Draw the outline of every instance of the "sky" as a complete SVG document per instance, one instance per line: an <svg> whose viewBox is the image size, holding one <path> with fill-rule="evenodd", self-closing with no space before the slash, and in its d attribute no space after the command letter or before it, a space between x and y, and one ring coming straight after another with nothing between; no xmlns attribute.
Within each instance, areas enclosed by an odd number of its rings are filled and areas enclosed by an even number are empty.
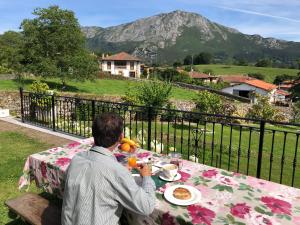
<svg viewBox="0 0 300 225"><path fill-rule="evenodd" d="M57 5L62 8L74 11L77 18L82 26L94 26L107 27L129 22L142 18L162 13L180 10L198 13L206 17L210 20L235 29L247 34L258 34L264 37L272 37L292 41L300 41L300 0L126 0L63 0L0 0L0 33L10 30L18 30L23 19L33 17L31 13L36 7L47 7L51 5Z"/></svg>

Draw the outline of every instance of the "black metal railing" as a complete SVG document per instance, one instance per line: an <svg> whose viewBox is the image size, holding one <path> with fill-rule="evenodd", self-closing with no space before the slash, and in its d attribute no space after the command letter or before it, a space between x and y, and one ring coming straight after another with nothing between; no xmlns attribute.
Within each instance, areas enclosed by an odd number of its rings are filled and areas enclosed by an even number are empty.
<svg viewBox="0 0 300 225"><path fill-rule="evenodd" d="M171 151L181 152L185 159L244 174L292 186L300 187L300 172L298 163L299 159L298 149L300 130L300 124L295 124L219 115L207 114L185 111L133 105L122 103L109 102L71 97L48 95L40 95L20 90L21 98L21 106L22 121L31 123L58 131L84 137L90 137L92 121L96 114L111 111L115 112L123 117L125 122L124 131L125 135L140 142L142 147L156 152L167 154Z"/></svg>

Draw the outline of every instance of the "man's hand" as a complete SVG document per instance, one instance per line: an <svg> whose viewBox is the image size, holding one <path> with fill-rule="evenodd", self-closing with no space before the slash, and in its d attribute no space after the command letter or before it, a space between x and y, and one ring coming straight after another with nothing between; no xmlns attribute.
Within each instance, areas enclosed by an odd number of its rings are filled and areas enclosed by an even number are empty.
<svg viewBox="0 0 300 225"><path fill-rule="evenodd" d="M148 166L149 165L143 164L142 164L140 168L136 168L139 170L141 176L143 177L147 176L151 176L151 171Z"/></svg>

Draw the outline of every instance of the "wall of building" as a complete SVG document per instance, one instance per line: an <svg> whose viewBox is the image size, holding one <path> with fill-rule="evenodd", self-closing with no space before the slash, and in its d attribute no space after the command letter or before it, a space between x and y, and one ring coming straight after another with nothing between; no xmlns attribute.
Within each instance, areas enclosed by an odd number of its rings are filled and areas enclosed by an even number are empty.
<svg viewBox="0 0 300 225"><path fill-rule="evenodd" d="M274 102L275 98L275 89L270 92L264 90L259 88L257 88L247 84L241 84L239 85L233 86L222 89L222 93L223 92L231 94L234 94L234 90L239 91L252 91L256 93L257 94L264 96L269 96L270 100L270 102Z"/></svg>
<svg viewBox="0 0 300 225"><path fill-rule="evenodd" d="M130 72L135 72L135 76L136 78L140 78L141 70L140 62L134 62L134 68L132 71L130 68L130 61L127 61L126 64L125 68L116 66L114 62L115 61L111 61L111 67L110 71L107 67L107 61L105 61L101 63L101 67L102 71L106 71L109 72L113 75L122 75L125 77L130 77Z"/></svg>

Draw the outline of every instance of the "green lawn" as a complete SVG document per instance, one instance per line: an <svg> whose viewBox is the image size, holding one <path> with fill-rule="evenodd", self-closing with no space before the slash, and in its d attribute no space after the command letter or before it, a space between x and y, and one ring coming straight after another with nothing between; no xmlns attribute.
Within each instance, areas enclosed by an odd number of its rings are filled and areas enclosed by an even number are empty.
<svg viewBox="0 0 300 225"><path fill-rule="evenodd" d="M0 132L0 156L1 154L0 163L0 203L1 201L0 210L0 224L5 224L9 223L11 225L23 224L21 220L15 219L15 215L8 214L8 211L4 204L5 200L15 197L21 194L18 189L18 180L22 173L26 158L31 154L42 151L51 147L50 145L31 138L23 134L16 132ZM36 193L41 193L33 184L29 190Z"/></svg>
<svg viewBox="0 0 300 225"><path fill-rule="evenodd" d="M211 65L198 65L196 66L197 70L202 71L202 72L207 69L211 69L217 75L230 75L241 74L256 73L260 73L264 75L265 75L265 80L269 82L273 82L273 81L277 75L286 74L290 75L294 75L296 76L299 71L299 70L294 69L274 68L262 67L248 66L244 66L224 65L213 64Z"/></svg>
<svg viewBox="0 0 300 225"><path fill-rule="evenodd" d="M140 85L138 81L118 80L100 79L93 81L77 82L71 81L67 83L67 87L66 91L68 92L83 93L87 93L99 95L105 95L120 96L124 95L126 91L131 90L129 89L136 85ZM195 91L174 87L172 91L171 98L178 99L186 100L190 100L197 96ZM0 90L18 90L18 85L15 81L11 80L0 80ZM61 90L61 85L59 79L48 79L47 82L52 89ZM25 80L25 90L29 85L34 80Z"/></svg>

